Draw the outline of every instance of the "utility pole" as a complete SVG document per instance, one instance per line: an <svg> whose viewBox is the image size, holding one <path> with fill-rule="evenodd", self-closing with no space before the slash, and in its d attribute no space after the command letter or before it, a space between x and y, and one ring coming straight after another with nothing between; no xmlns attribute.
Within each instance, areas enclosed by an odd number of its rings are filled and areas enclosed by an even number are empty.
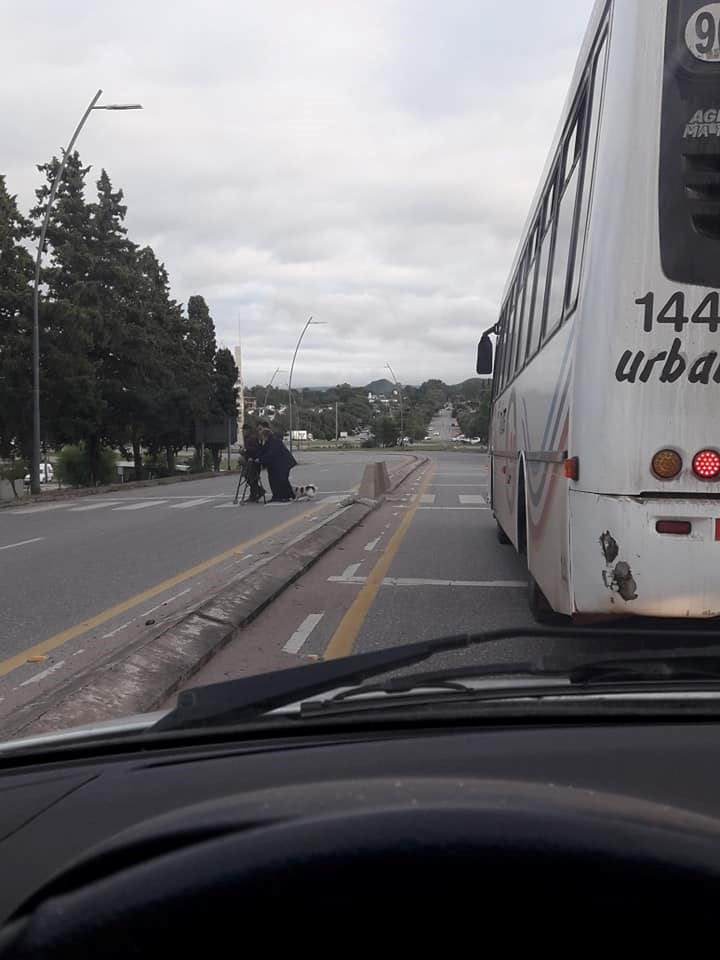
<svg viewBox="0 0 720 960"><path fill-rule="evenodd" d="M56 194L75 142L88 118L93 110L121 111L142 109L141 104L115 104L97 105L102 92L100 88L89 104L64 151L48 196L44 218L40 232L35 264L33 304L32 372L33 376L33 421L31 474L31 493L36 494L40 493L41 433L40 421L40 352L39 329L40 275L47 230Z"/></svg>
<svg viewBox="0 0 720 960"><path fill-rule="evenodd" d="M400 429L400 443L402 447L404 444L404 421L402 395L402 387L399 383L389 362L388 361L385 365L390 372L393 378L395 384L399 399Z"/></svg>
<svg viewBox="0 0 720 960"><path fill-rule="evenodd" d="M336 400L335 407L335 440L337 445L339 440L338 419L338 403Z"/></svg>

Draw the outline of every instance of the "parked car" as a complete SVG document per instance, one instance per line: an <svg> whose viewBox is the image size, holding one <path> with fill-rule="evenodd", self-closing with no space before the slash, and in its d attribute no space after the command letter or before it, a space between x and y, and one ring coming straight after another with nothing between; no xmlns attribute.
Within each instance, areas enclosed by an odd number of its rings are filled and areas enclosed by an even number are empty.
<svg viewBox="0 0 720 960"><path fill-rule="evenodd" d="M40 484L47 483L54 481L54 472L52 464L48 463L40 463ZM31 481L31 477L30 473L27 473L24 478L24 486L30 486Z"/></svg>

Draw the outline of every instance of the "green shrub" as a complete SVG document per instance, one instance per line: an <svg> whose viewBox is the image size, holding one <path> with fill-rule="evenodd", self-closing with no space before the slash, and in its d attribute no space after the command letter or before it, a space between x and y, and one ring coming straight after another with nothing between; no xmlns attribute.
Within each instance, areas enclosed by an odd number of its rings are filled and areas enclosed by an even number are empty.
<svg viewBox="0 0 720 960"><path fill-rule="evenodd" d="M58 480L62 483L71 486L77 487L90 485L90 462L88 453L85 446L81 445L68 445L62 448L59 455L56 471ZM105 448L100 451L97 481L100 485L114 482L117 478L116 471L116 454L111 449Z"/></svg>
<svg viewBox="0 0 720 960"><path fill-rule="evenodd" d="M89 464L86 451L79 445L67 445L62 448L58 457L56 469L57 478L61 484L77 487L89 485Z"/></svg>
<svg viewBox="0 0 720 960"><path fill-rule="evenodd" d="M99 462L98 481L101 484L107 484L115 482L118 478L116 464L117 457L115 452L108 448L103 448L100 452Z"/></svg>

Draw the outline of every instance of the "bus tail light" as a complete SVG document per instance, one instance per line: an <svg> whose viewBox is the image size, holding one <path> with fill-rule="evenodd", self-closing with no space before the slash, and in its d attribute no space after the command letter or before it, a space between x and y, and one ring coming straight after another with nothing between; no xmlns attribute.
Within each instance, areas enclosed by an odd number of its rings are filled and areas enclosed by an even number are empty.
<svg viewBox="0 0 720 960"><path fill-rule="evenodd" d="M692 467L693 471L698 478L705 480L712 480L720 477L720 455L716 450L710 449L705 449L698 452L694 457L692 463Z"/></svg>
<svg viewBox="0 0 720 960"><path fill-rule="evenodd" d="M672 479L678 475L682 468L682 460L679 454L674 449L662 449L653 456L651 463L651 468L654 474L659 478L665 480Z"/></svg>
<svg viewBox="0 0 720 960"><path fill-rule="evenodd" d="M692 527L690 521L666 520L657 520L655 527L657 532L662 534L685 535L690 535Z"/></svg>
<svg viewBox="0 0 720 960"><path fill-rule="evenodd" d="M579 479L579 457L571 457L565 459L563 464L564 470L564 476L569 479L576 481Z"/></svg>

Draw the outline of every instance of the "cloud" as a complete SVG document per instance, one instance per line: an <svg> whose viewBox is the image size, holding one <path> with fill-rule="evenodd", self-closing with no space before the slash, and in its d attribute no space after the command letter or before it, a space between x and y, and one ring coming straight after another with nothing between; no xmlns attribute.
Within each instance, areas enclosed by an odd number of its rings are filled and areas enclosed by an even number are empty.
<svg viewBox="0 0 720 960"><path fill-rule="evenodd" d="M102 166L126 193L129 232L136 243L150 243L169 270L175 298L201 293L209 302L221 341L234 346L241 325L246 381L265 382L277 366L288 367L301 325L310 313L327 323L308 332L296 370L297 384L365 382L382 374L386 359L408 383L435 376L454 382L472 374L475 343L483 327L494 321L500 295L557 121L591 4L590 0L559 0L551 6L516 0L511 10L498 0L304 0L173 2L42 0L31 9L15 5L4 13L4 82L0 95L8 185L27 210L40 180L34 166L60 149L98 85L106 100L141 101L143 113L93 113L78 145L96 180Z"/></svg>

